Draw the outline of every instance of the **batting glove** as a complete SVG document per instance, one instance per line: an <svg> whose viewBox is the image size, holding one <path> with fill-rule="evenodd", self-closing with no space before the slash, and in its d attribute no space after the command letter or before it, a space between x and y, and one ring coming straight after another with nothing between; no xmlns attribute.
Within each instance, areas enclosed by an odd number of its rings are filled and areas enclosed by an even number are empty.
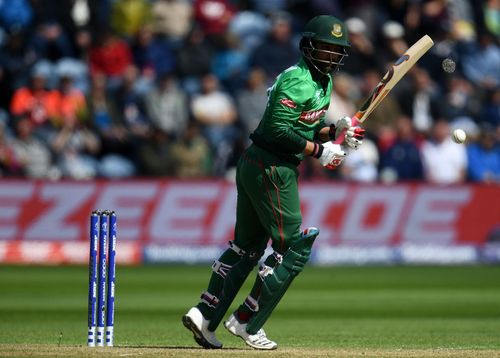
<svg viewBox="0 0 500 358"><path fill-rule="evenodd" d="M330 139L333 140L337 139L341 135L344 130L345 132L344 139L343 143L353 149L357 149L362 143L365 134L365 130L358 126L354 126L353 120L350 117L344 116L337 121L335 125L330 125Z"/></svg>
<svg viewBox="0 0 500 358"><path fill-rule="evenodd" d="M316 158L320 161L321 165L329 169L333 169L340 165L342 161L346 155L346 153L343 149L340 144L335 144L330 141L323 144L319 144L315 143L315 149L313 155Z"/></svg>
<svg viewBox="0 0 500 358"><path fill-rule="evenodd" d="M364 129L360 127L350 127L346 132L345 136L344 143L351 148L356 150L362 144L365 133L365 129Z"/></svg>

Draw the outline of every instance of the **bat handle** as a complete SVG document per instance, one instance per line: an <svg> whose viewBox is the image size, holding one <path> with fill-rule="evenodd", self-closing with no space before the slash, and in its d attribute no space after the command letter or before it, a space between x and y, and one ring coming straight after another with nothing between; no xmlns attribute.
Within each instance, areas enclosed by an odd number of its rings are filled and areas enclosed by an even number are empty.
<svg viewBox="0 0 500 358"><path fill-rule="evenodd" d="M339 135L336 140L333 141L333 143L338 144L343 144L346 131L345 128ZM358 117L358 113L351 118L352 122L352 126L357 126L361 125L362 122L360 122Z"/></svg>
<svg viewBox="0 0 500 358"><path fill-rule="evenodd" d="M358 115L356 114L350 119L352 120L352 124L353 126L357 126L361 125L362 122L359 119Z"/></svg>

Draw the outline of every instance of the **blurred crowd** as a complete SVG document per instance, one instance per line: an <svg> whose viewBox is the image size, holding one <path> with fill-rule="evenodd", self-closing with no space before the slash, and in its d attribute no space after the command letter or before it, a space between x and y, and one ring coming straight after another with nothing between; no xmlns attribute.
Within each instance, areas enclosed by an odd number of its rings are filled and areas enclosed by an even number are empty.
<svg viewBox="0 0 500 358"><path fill-rule="evenodd" d="M346 21L352 46L345 65L334 75L334 89L326 122L353 115L390 65L412 44L424 34L431 36L436 44L396 87L365 123L369 135L358 151L352 151L338 171L326 171L309 157L300 168L303 179L319 178L363 182L423 181L444 184L471 182L500 183L500 2L496 0L406 0L392 1L356 0L0 0L0 176L58 180L62 178L77 179L167 176L180 178L233 177L235 164L265 110L267 89L279 73L299 59L300 30L311 17L321 14L332 14ZM451 142L450 131L454 128L463 128L468 136L465 146ZM442 67L443 59L451 59L457 66L452 73L445 72Z"/></svg>

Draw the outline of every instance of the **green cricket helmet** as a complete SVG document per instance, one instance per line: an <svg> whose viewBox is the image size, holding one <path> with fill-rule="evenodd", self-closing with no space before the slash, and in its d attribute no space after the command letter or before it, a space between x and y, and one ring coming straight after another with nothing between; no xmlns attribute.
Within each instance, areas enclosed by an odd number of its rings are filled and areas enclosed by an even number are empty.
<svg viewBox="0 0 500 358"><path fill-rule="evenodd" d="M348 39L347 29L344 22L333 16L325 15L321 15L313 18L307 23L302 34L302 38L300 43L300 47L303 57L309 61L319 72L325 75L336 70L343 65L343 60L348 55L347 50L350 46Z"/></svg>

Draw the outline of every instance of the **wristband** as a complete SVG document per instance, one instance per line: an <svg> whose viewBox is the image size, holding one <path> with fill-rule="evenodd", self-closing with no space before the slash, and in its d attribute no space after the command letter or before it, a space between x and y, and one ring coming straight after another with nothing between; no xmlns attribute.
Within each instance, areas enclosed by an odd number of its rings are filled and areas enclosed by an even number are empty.
<svg viewBox="0 0 500 358"><path fill-rule="evenodd" d="M334 124L331 124L329 130L329 138L332 142L333 141L337 138L335 138L336 132L336 128Z"/></svg>
<svg viewBox="0 0 500 358"><path fill-rule="evenodd" d="M324 146L322 144L314 143L314 147L313 151L311 155L312 156L317 159L323 154Z"/></svg>

